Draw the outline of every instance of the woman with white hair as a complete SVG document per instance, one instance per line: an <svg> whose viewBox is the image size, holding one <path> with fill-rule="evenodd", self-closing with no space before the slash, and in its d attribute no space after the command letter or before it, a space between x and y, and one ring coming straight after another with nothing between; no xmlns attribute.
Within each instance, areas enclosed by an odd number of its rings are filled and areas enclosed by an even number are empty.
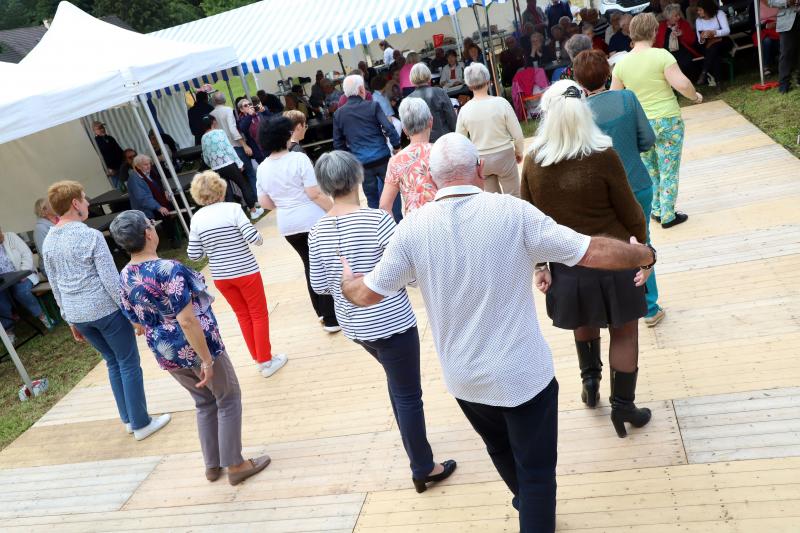
<svg viewBox="0 0 800 533"><path fill-rule="evenodd" d="M488 95L491 75L485 65L476 62L464 70L465 80L474 97L460 111L457 119L456 132L466 136L474 143L484 164L483 173L486 180L484 190L488 192L500 192L519 197L520 179L517 164L523 160L524 138L520 125L513 108L505 98Z"/></svg>
<svg viewBox="0 0 800 533"><path fill-rule="evenodd" d="M152 178L152 160L148 155L139 154L133 158L133 164L128 181L128 192L132 209L139 210L151 219L160 219L169 215L170 209L169 196L165 191L160 179Z"/></svg>
<svg viewBox="0 0 800 533"><path fill-rule="evenodd" d="M423 63L416 63L411 70L410 81L417 88L407 96L424 100L433 116L433 125L430 135L430 143L434 142L443 135L455 131L457 119L450 97L444 89L431 86L431 70Z"/></svg>
<svg viewBox="0 0 800 533"><path fill-rule="evenodd" d="M572 80L561 80L550 87L540 100L543 116L523 167L522 196L559 224L589 236L604 235L627 241L633 237L643 244L647 239L644 215L630 187L623 164L612 145L612 139L600 131L593 119L582 88ZM583 383L582 401L592 408L598 403L602 363L596 361L600 368L589 368L585 347L587 343L599 343L600 328L608 328L610 335L609 361L611 368L611 420L620 438L626 436L625 422L640 428L649 422L652 413L646 408L637 408L634 403L638 366L638 319L647 314L644 284L650 269L614 271L592 269L555 263L536 265L535 284L546 296L547 312L556 327L573 330L578 353Z"/></svg>
<svg viewBox="0 0 800 533"><path fill-rule="evenodd" d="M431 447L427 439L421 387L419 338L414 314L405 288L369 307L357 307L343 296L341 283L343 268L340 257L347 257L353 272L370 272L381 258L397 226L391 215L385 211L360 207L359 186L363 179L363 168L354 156L345 151L334 151L321 156L315 166L316 179L322 191L333 198L333 205L310 231L308 240L312 288L321 295L332 296L344 335L363 347L383 366L387 378L390 400L412 471L412 481L418 493L425 492L427 483L445 480L456 468L456 461L448 460L443 463L434 463Z"/></svg>
<svg viewBox="0 0 800 533"><path fill-rule="evenodd" d="M33 233L34 241L39 257L39 270L46 278L46 273L44 267L44 261L42 251L44 240L51 228L58 223L59 219L50 206L46 198L40 198L35 201L34 210L37 219Z"/></svg>
<svg viewBox="0 0 800 533"><path fill-rule="evenodd" d="M399 111L404 130L411 141L409 145L390 159L388 166L379 208L391 213L393 203L398 193L402 193L404 212L406 214L434 199L437 188L430 175L429 162L431 146L431 131L435 120L426 102L419 98L410 97L403 100L400 105Z"/></svg>

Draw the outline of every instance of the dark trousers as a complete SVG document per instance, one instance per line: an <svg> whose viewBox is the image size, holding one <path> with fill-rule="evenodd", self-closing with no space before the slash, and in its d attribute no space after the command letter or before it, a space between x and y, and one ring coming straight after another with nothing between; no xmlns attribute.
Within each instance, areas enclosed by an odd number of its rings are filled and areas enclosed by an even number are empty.
<svg viewBox="0 0 800 533"><path fill-rule="evenodd" d="M693 57L691 53L684 47L680 47L677 51L672 52L672 54L675 58L678 64L680 69L684 75L691 79L695 79L697 72L694 66Z"/></svg>
<svg viewBox="0 0 800 533"><path fill-rule="evenodd" d="M800 13L798 13L795 18L794 24L790 30L784 32L780 32L780 48L779 71L779 81L782 86L789 87L791 74L798 62L798 47L800 44Z"/></svg>
<svg viewBox="0 0 800 533"><path fill-rule="evenodd" d="M251 209L255 206L256 200L254 189L246 182L242 173L238 168L234 162L215 171L228 183L225 200L235 202L234 193L229 183L235 183L241 191L247 208Z"/></svg>
<svg viewBox="0 0 800 533"><path fill-rule="evenodd" d="M378 210L388 165L388 159L381 164L364 166L364 180L362 185L364 193L367 199L368 207ZM396 197L392 207L392 214L398 224L402 219L402 213L401 196L399 193Z"/></svg>
<svg viewBox="0 0 800 533"><path fill-rule="evenodd" d="M721 74L721 65L723 57L728 54L732 46L732 41L728 38L724 38L719 42L711 46L703 47L704 60L703 63L703 71L712 75L717 84L722 83Z"/></svg>
<svg viewBox="0 0 800 533"><path fill-rule="evenodd" d="M405 450L409 458L413 479L425 479L434 467L432 451L426 435L426 426L423 408L420 372L420 350L417 326L384 339L364 341L355 341L366 349L383 367L386 374L390 401L395 419L398 425Z"/></svg>
<svg viewBox="0 0 800 533"><path fill-rule="evenodd" d="M246 183L250 186L254 199L256 196L256 171L252 163L252 158L246 155L243 147L239 146L235 146L234 149L237 154L244 164L243 173L246 178Z"/></svg>
<svg viewBox="0 0 800 533"><path fill-rule="evenodd" d="M312 288L310 280L310 270L308 240L308 233L299 233L285 236L286 240L295 250L300 256L304 266L304 271L308 290L312 305L317 315L322 317L324 326L339 326L335 314L333 297L330 295L319 295Z"/></svg>
<svg viewBox="0 0 800 533"><path fill-rule="evenodd" d="M486 444L488 452L499 474L514 495L513 506L519 510L521 533L555 532L557 439L557 420L558 384L555 377L547 387L530 400L516 407L510 408L484 405L457 399L459 405L467 418Z"/></svg>

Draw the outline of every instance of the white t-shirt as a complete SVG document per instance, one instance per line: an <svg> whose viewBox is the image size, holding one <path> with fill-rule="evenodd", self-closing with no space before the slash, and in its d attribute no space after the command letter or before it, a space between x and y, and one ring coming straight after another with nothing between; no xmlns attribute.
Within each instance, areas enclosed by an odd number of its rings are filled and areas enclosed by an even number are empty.
<svg viewBox="0 0 800 533"><path fill-rule="evenodd" d="M259 166L257 172L257 192L259 196L268 195L277 207L277 227L282 236L308 232L321 217L325 215L325 211L308 197L304 189L307 187L318 186L312 164L308 156L300 152L288 152L277 159L267 158Z"/></svg>

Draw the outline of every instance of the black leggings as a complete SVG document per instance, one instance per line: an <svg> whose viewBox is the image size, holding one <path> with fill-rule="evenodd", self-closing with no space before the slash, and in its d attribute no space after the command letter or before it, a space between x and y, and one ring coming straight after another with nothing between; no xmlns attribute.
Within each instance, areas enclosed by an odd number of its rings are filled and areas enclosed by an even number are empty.
<svg viewBox="0 0 800 533"><path fill-rule="evenodd" d="M308 240L308 232L290 235L284 237L300 256L304 266L304 271L307 283L308 290L312 305L317 315L322 317L324 326L338 326L338 322L335 314L333 297L330 295L319 295L312 288L310 280L310 270Z"/></svg>
<svg viewBox="0 0 800 533"><path fill-rule="evenodd" d="M703 67L703 71L713 76L716 83L718 84L722 82L721 75L721 65L723 57L728 54L732 47L732 41L728 38L722 38L722 40L716 44L703 47L704 58Z"/></svg>
<svg viewBox="0 0 800 533"><path fill-rule="evenodd" d="M243 198L247 208L251 209L255 207L256 201L255 194L250 184L246 182L244 176L235 163L231 164L216 170L220 177L229 183L225 198L226 201L234 201L234 196L232 188L229 184L232 182L236 184L242 192Z"/></svg>

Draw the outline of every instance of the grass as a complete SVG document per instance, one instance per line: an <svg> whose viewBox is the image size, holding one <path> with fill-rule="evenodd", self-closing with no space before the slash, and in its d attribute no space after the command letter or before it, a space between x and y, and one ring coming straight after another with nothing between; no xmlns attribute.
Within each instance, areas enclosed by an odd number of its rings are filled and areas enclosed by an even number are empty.
<svg viewBox="0 0 800 533"><path fill-rule="evenodd" d="M244 96L245 94L241 80L237 75L229 79L230 86L234 97L235 98L239 96ZM220 91L228 97L230 97L227 85L224 80L220 79L218 82L211 84L216 90ZM254 78L252 74L248 74L246 78L251 96L255 96L257 91Z"/></svg>
<svg viewBox="0 0 800 533"><path fill-rule="evenodd" d="M47 377L49 384L49 390L40 396L21 403L18 398L18 391L22 382L10 357L6 357L0 364L0 440L0 450L6 447L29 428L66 394L91 370L101 361L102 357L88 344L75 342L68 326L62 323L46 335L36 337L17 350L19 356L32 379ZM197 262L187 259L185 248L159 251L161 257L175 259L196 270L200 270L206 266L207 262L205 258ZM19 339L28 338L34 331L26 324L20 321L15 328ZM143 358L149 354L142 354Z"/></svg>

